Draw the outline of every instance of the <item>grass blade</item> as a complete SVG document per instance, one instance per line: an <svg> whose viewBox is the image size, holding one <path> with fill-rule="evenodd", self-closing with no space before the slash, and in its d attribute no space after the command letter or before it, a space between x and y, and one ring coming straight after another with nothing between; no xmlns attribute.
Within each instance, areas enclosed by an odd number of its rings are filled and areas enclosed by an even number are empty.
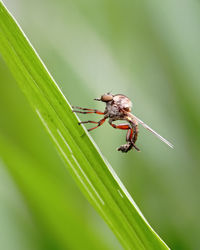
<svg viewBox="0 0 200 250"><path fill-rule="evenodd" d="M26 153L20 146L1 134L0 131L0 154L9 171L16 181L16 183L19 187L28 205L31 217L35 223L38 236L37 242L39 249L49 249L49 246L55 246L51 249L108 249L110 248L99 239L86 223L81 216L81 211L79 211L79 207L77 207L70 202L71 191L70 186L67 182L65 187L59 183L60 178L55 178L55 175L60 176L55 171L51 172L39 161L33 158L31 154ZM11 249L24 249L23 244L18 247ZM31 237L34 232L27 232L27 236ZM22 226L19 230L25 230ZM18 213L18 220L20 215ZM73 240L77 238L80 240Z"/></svg>
<svg viewBox="0 0 200 250"><path fill-rule="evenodd" d="M82 127L78 126L76 117L71 111L70 106L29 42L13 18L8 12L2 3L0 3L0 52L14 76L20 87L23 91L45 127L58 150L65 162L67 167L86 196L112 229L125 248L130 249L169 249L158 236L149 225L120 181L110 166L107 164Z"/></svg>

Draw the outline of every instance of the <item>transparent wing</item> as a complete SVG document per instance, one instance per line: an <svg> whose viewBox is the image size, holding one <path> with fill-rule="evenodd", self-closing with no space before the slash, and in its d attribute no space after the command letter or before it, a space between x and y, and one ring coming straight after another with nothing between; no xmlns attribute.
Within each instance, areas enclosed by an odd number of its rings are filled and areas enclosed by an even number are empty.
<svg viewBox="0 0 200 250"><path fill-rule="evenodd" d="M127 115L134 120L135 120L139 123L145 128L151 132L156 136L162 141L168 145L169 147L174 148L174 146L168 141L155 131L146 124L141 120L134 115L130 113Z"/></svg>

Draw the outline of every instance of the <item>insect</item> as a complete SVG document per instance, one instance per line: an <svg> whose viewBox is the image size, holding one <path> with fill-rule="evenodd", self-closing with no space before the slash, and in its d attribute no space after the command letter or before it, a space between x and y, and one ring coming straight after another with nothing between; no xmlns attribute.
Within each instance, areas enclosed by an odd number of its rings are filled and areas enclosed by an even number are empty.
<svg viewBox="0 0 200 250"><path fill-rule="evenodd" d="M87 130L92 131L100 126L108 119L109 124L114 128L123 130L127 130L126 139L126 144L122 145L118 148L118 151L127 152L132 149L140 150L135 144L138 136L138 124L141 124L145 128L150 131L170 147L173 148L173 145L168 141L152 129L137 117L131 113L132 103L127 96L120 94L113 95L109 93L104 94L99 98L93 99L97 101L101 101L106 103L106 107L104 112L94 109L83 108L75 106L72 107L74 108L73 112L85 114L95 113L96 114L103 115L103 119L97 122L91 120L79 122L79 124L90 123L98 124L94 127ZM127 122L117 125L113 123L113 122L119 120L123 120Z"/></svg>

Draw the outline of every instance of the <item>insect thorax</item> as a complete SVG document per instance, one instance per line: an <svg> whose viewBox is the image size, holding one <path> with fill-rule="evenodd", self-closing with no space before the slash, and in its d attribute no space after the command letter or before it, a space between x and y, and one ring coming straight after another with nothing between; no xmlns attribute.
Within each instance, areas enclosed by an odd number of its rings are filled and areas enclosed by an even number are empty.
<svg viewBox="0 0 200 250"><path fill-rule="evenodd" d="M115 95L112 101L106 103L106 112L109 116L110 117L123 117L124 115L124 111L126 111L130 112L131 110L132 104L131 102L126 96L122 95Z"/></svg>

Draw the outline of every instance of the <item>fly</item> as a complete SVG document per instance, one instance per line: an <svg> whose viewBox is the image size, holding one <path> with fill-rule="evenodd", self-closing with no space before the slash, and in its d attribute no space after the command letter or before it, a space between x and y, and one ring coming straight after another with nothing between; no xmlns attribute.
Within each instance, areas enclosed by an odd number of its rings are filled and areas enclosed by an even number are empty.
<svg viewBox="0 0 200 250"><path fill-rule="evenodd" d="M126 139L126 144L122 145L117 149L118 151L127 152L134 148L138 151L141 151L135 144L137 140L139 130L138 129L138 124L141 124L145 128L151 132L170 147L173 148L173 145L159 134L152 129L137 117L131 113L132 103L129 98L124 95L120 94L113 95L109 93L103 95L99 98L93 99L97 101L101 101L106 103L106 107L104 112L95 109L91 109L79 107L72 107L75 108L73 112L85 114L93 113L105 116L100 121L96 122L91 120L79 122L78 124L93 123L97 125L87 130L92 131L100 126L108 119L109 124L114 128L123 130L127 130ZM123 120L129 123L124 123L117 125L113 123L118 120Z"/></svg>

